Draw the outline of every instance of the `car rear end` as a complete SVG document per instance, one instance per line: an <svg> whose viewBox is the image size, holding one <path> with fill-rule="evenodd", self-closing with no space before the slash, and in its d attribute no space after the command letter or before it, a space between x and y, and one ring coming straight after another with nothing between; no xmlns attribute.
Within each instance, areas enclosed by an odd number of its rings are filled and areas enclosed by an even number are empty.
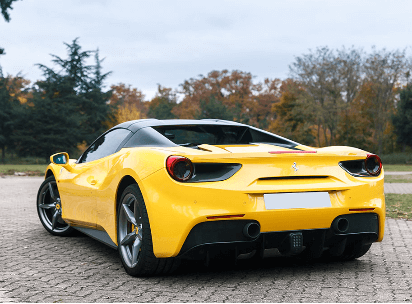
<svg viewBox="0 0 412 304"><path fill-rule="evenodd" d="M342 258L352 258L360 256L371 243L382 240L384 231L385 209L383 190L383 171L377 158L357 149L341 147L314 149L299 147L291 149L264 144L250 145L201 145L196 149L177 147L168 149L164 170L160 170L145 179L142 190L148 201L148 210L151 222L154 251L157 257L180 256L190 258L202 259L222 251L232 251L240 253L276 248L284 255L303 255L318 257L325 253Z"/></svg>

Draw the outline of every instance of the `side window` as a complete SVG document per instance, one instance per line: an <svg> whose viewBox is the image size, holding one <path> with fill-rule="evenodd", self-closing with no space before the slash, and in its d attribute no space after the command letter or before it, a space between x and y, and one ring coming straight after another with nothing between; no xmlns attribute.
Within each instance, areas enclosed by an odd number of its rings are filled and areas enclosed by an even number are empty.
<svg viewBox="0 0 412 304"><path fill-rule="evenodd" d="M126 129L115 129L99 137L83 154L79 162L79 163L83 163L99 159L115 153L117 149L121 143L131 132Z"/></svg>

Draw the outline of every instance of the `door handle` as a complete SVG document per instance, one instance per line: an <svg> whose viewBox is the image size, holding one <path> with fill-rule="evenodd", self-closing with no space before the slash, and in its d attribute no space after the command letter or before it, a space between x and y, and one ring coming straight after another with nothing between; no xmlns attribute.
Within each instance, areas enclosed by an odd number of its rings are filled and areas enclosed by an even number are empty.
<svg viewBox="0 0 412 304"><path fill-rule="evenodd" d="M97 183L97 181L95 180L93 180L91 181L90 182L91 185L96 185Z"/></svg>

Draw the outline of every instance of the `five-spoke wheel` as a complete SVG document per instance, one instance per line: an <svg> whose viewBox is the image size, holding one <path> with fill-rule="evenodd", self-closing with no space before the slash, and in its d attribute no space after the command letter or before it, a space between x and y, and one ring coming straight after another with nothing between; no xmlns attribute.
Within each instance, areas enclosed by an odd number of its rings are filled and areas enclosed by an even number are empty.
<svg viewBox="0 0 412 304"><path fill-rule="evenodd" d="M118 219L117 223L118 233L118 248L121 260L127 273L134 276L145 276L172 272L179 266L179 260L175 258L156 258L153 252L152 238L149 220L145 204L139 188L136 183L127 187L124 191L118 205Z"/></svg>
<svg viewBox="0 0 412 304"><path fill-rule="evenodd" d="M131 268L135 267L137 264L143 240L143 234L142 211L136 197L131 193L129 193L123 197L120 207L118 232L119 236L119 243L121 254L124 258L124 262Z"/></svg>
<svg viewBox="0 0 412 304"><path fill-rule="evenodd" d="M73 228L63 221L62 216L62 206L59 193L57 187L54 177L49 177L44 181L40 187L37 197L37 209L40 220L43 225L47 231L54 235L64 236L73 232Z"/></svg>

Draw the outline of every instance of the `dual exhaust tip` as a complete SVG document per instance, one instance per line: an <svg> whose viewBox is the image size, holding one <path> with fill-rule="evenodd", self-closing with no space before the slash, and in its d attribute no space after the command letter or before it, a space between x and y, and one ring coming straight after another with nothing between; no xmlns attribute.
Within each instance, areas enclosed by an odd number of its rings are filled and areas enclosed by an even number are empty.
<svg viewBox="0 0 412 304"><path fill-rule="evenodd" d="M260 227L259 223L255 222L252 222L248 223L244 226L243 231L244 236L250 239L254 239L258 237L260 234ZM348 231L349 227L349 223L348 219L344 217L340 217L333 222L332 226L333 230L337 233L344 233Z"/></svg>

